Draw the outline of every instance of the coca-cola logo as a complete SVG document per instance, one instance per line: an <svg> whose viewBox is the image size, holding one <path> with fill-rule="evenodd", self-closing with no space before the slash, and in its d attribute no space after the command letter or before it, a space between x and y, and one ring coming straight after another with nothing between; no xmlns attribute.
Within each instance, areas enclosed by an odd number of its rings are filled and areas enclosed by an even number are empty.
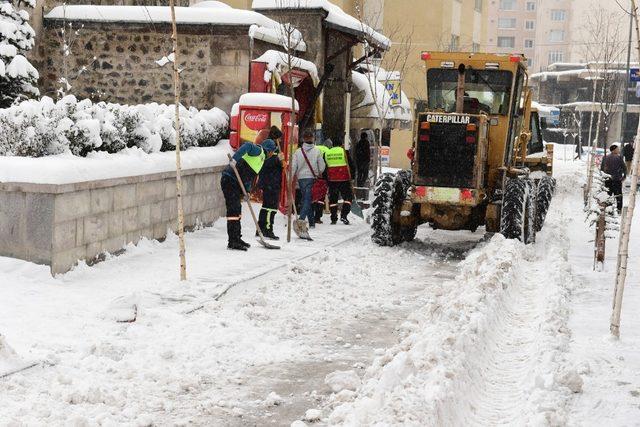
<svg viewBox="0 0 640 427"><path fill-rule="evenodd" d="M267 112L257 111L246 111L244 114L244 122L246 126L253 130L260 130L268 126L269 119L269 115Z"/></svg>

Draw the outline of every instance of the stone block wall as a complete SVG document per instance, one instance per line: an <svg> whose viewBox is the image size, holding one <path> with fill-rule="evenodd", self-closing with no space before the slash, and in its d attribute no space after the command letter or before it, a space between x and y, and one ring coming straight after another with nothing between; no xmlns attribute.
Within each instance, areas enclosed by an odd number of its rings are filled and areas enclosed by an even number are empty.
<svg viewBox="0 0 640 427"><path fill-rule="evenodd" d="M124 104L136 104L152 102L171 104L174 100L171 63L161 67L154 62L171 53L171 26L164 24L73 22L78 31L69 56L62 55L61 20L45 19L43 34L39 39L33 55L33 62L40 74L40 93L56 98L61 77L68 78L75 97ZM181 70L181 100L185 105L200 108L217 107L228 113L241 94L248 90L249 63L252 58L273 47L257 39L251 47L247 26L179 25L179 60ZM77 74L82 67L86 67L86 71Z"/></svg>
<svg viewBox="0 0 640 427"><path fill-rule="evenodd" d="M175 181L175 173L166 173L61 185L12 183L0 183L0 255L13 257L44 264L50 265L52 274L64 273L74 266L78 260L96 261L103 253L118 253L129 243L137 243L141 238L164 239L168 230L177 231L177 209ZM189 229L199 225L210 225L225 213L224 199L219 184L222 167L184 170L183 177L185 227Z"/></svg>

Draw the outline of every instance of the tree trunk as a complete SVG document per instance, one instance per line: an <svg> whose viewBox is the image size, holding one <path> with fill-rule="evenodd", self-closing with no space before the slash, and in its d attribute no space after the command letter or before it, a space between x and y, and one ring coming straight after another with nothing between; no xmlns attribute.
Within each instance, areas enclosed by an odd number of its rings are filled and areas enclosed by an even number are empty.
<svg viewBox="0 0 640 427"><path fill-rule="evenodd" d="M293 172L293 162L295 126L296 126L295 89L293 85L292 66L292 59L293 53L288 49L287 55L290 78L289 84L291 101L291 108L292 112L290 116L289 137L289 143L287 148L288 152L288 162L287 166L288 170L288 177L287 181L288 189L288 193L291 198L287 208L287 242L291 242L291 236L293 208L293 203L295 203L295 192ZM291 35L289 35L289 45L291 45ZM304 130L299 130L299 138L301 133Z"/></svg>
<svg viewBox="0 0 640 427"><path fill-rule="evenodd" d="M639 121L635 141L635 150L630 173L631 175L631 187L628 202L627 214L623 222L620 232L618 255L618 268L616 274L616 279L613 304L613 310L610 325L610 331L615 337L619 337L620 331L620 322L622 303L627 271L629 240L635 207L638 184L638 174L640 171L640 138L640 123ZM638 38L638 52L640 55L640 31L636 4L635 0L631 0L632 4L632 11L636 26L636 35Z"/></svg>
<svg viewBox="0 0 640 427"><path fill-rule="evenodd" d="M178 50L177 30L174 0L170 0L170 4L172 23L173 60L174 98L175 108L176 154L176 178L177 200L178 226L179 248L180 276L181 281L186 280L186 263L184 233L184 216L182 196L181 171L181 162L180 149L181 145L179 108L180 104L180 83L177 54Z"/></svg>

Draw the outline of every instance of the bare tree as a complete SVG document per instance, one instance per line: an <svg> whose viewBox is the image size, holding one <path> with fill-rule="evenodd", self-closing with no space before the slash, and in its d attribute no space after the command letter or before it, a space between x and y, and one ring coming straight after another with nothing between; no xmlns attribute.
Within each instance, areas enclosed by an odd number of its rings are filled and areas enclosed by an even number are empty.
<svg viewBox="0 0 640 427"><path fill-rule="evenodd" d="M596 121L596 141L588 141L591 148L587 173L587 187L585 193L585 202L586 204L591 191L595 161L595 148L605 148L610 131L612 116L617 110L625 78L621 72L619 62L625 52L626 44L621 30L619 13L609 11L601 7L585 12L583 30L583 55L586 61L591 80L593 81L594 99L598 108L598 115ZM590 113L594 115L594 107Z"/></svg>
<svg viewBox="0 0 640 427"><path fill-rule="evenodd" d="M411 54L414 28L412 27L407 30L406 25L398 23L392 26L388 25L385 29L385 34L392 44L383 52L380 46L370 42L364 42L364 55L367 80L373 99L373 104L376 111L379 130L386 128L391 120L386 119L396 104L387 90L391 84L400 84L401 78L406 72ZM362 24L362 32L366 35L368 40L375 40L379 37L375 29L383 27L383 1L375 4L379 7L370 6L366 11L359 1L356 5L356 16ZM374 183L381 172L380 145L380 137L374 141L374 161L370 166ZM374 59L377 54L381 56L380 64L374 63ZM397 92L401 93L399 87Z"/></svg>
<svg viewBox="0 0 640 427"><path fill-rule="evenodd" d="M283 50L282 56L290 74L288 87L291 100L291 111L289 127L289 144L287 148L287 158L288 162L285 166L287 170L287 198L289 201L287 208L287 242L291 242L292 218L295 200L294 196L294 183L292 157L294 150L294 138L297 121L295 91L295 87L292 72L297 61L296 52L299 51L304 43L303 37L296 27L282 17L278 20L279 26L277 31L280 39ZM287 8L296 8L295 5L292 7L290 0L278 0L277 6L281 9Z"/></svg>
<svg viewBox="0 0 640 427"><path fill-rule="evenodd" d="M76 25L71 21L67 20L66 15L66 3L62 4L63 12L63 17L60 30L56 33L60 47L60 51L62 58L62 66L58 80L59 86L57 90L57 94L60 99L72 91L73 84L79 77L89 71L90 67L95 63L97 57L93 56L90 62L78 68L72 66L70 62L73 57L78 40L84 28L84 24ZM97 98L101 98L104 93L96 92Z"/></svg>
<svg viewBox="0 0 640 427"><path fill-rule="evenodd" d="M181 167L181 156L180 119L179 111L180 107L180 72L177 55L178 49L178 38L174 0L170 0L170 5L172 24L172 57L173 69L174 91L175 115L176 149L176 177L177 199L178 223L179 250L180 272L180 280L185 281L187 277L186 272L185 240L184 237L184 214L182 196Z"/></svg>
<svg viewBox="0 0 640 427"><path fill-rule="evenodd" d="M610 331L615 337L619 337L620 329L620 320L623 296L626 279L629 253L628 248L636 201L636 197L638 186L638 175L640 171L640 121L635 139L635 150L630 173L631 177L631 185L626 212L620 232L619 244L613 307L610 325ZM632 6L632 12L635 23L636 35L638 42L637 49L640 56L640 24L638 16L638 10L635 0L631 0Z"/></svg>

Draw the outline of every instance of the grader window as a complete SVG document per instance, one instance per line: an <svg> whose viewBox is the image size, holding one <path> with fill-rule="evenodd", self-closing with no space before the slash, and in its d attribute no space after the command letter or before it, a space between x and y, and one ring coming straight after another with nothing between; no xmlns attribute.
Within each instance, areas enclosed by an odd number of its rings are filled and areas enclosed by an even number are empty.
<svg viewBox="0 0 640 427"><path fill-rule="evenodd" d="M512 73L504 70L477 70L468 68L465 72L465 82L464 113L475 114L482 112L492 115L508 115L512 81ZM430 111L441 111L449 113L456 111L456 93L458 77L458 71L454 69L440 69L434 68L427 71L428 102Z"/></svg>

